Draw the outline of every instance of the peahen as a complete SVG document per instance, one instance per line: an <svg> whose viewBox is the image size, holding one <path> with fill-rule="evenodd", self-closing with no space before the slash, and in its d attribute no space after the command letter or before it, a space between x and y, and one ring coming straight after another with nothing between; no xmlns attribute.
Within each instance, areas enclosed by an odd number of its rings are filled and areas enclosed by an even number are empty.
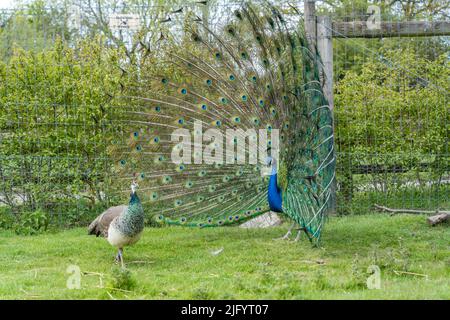
<svg viewBox="0 0 450 320"><path fill-rule="evenodd" d="M134 244L140 239L144 226L144 212L139 198L136 192L137 184L133 181L131 188L132 190L128 206L123 205L112 207L108 209L97 217L88 227L88 235L105 236L110 244L118 248L118 253L116 257L116 261L121 263L122 267L124 266L123 257L123 247Z"/></svg>
<svg viewBox="0 0 450 320"><path fill-rule="evenodd" d="M204 24L198 16L186 14L182 30L166 31L149 54L141 56L128 66L121 83L122 94L115 99L115 110L121 110L121 115L117 122L117 135L110 152L114 159L114 172L124 181L137 174L141 185L142 201L159 220L171 224L203 227L222 226L241 222L270 210L284 213L304 230L311 240L319 240L326 215L332 203L332 187L335 174L335 163L332 113L321 87L321 66L319 57L310 50L304 34L299 28L299 21L286 20L277 8L267 3L263 5L244 4L223 24L218 23L211 27Z"/></svg>

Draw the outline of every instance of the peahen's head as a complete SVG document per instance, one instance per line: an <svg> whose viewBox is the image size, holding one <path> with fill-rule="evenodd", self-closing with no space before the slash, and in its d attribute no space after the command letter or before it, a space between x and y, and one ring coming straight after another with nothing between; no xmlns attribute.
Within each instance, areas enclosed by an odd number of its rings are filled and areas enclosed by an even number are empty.
<svg viewBox="0 0 450 320"><path fill-rule="evenodd" d="M131 186L132 194L135 194L136 192L137 187L138 189L138 185L136 181L134 180L133 179Z"/></svg>

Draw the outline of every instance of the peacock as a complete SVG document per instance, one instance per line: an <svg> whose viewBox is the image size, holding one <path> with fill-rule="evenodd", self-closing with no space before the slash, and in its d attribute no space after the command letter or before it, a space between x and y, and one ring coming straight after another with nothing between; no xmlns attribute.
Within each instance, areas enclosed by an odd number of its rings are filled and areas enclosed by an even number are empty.
<svg viewBox="0 0 450 320"><path fill-rule="evenodd" d="M117 178L117 192L121 194L121 183L137 175L144 207L162 223L204 228L236 224L270 211L279 212L290 218L294 224L283 239L287 239L295 225L304 231L312 241L319 241L327 213L331 207L335 165L332 111L322 90L323 75L319 56L310 47L297 19L285 18L280 9L269 3L260 4L244 3L230 16L211 26L194 14L186 13L180 28L165 28L155 46L145 45L146 51L131 63L119 62L122 72L121 93L114 98L114 109L120 111L116 121L114 138L109 151L113 160L112 170Z"/></svg>
<svg viewBox="0 0 450 320"><path fill-rule="evenodd" d="M134 180L131 185L132 190L128 206L123 205L111 207L97 217L88 227L88 235L104 236L111 245L118 248L118 252L116 257L116 261L121 263L121 266L124 267L123 252L123 247L134 244L140 239L144 226L144 212L139 198L136 192L138 185Z"/></svg>

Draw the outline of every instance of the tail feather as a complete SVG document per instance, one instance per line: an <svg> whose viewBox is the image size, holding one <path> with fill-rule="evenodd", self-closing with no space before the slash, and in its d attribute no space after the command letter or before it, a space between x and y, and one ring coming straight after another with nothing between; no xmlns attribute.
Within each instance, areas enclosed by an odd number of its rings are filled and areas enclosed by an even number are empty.
<svg viewBox="0 0 450 320"><path fill-rule="evenodd" d="M116 107L122 111L122 118L117 122L118 134L111 152L119 183L138 175L142 202L162 221L192 226L215 226L238 222L268 211L267 196L268 177L263 174L266 152L273 146L270 137L266 140L253 136L250 129L257 133L262 130L270 136L274 129L280 129L280 164L283 168L284 209L286 214L306 227L318 238L329 201L330 186L334 177L333 121L331 112L320 85L320 58L312 54L302 30L297 29L298 19L293 22L283 17L278 9L270 4L261 5L244 4L235 13L233 18L222 24L207 26L196 19L187 24L182 35L176 32L160 41L159 51L137 60L139 65L130 67L125 74L123 96L116 98ZM238 157L234 153L245 148L246 142L256 144L256 149L245 149L245 163L237 163ZM212 133L211 128L224 133L227 129L236 130L225 143ZM227 148L233 149L233 153L229 158L226 154ZM250 158L256 155L258 163L250 163ZM174 154L180 156L178 163L172 160Z"/></svg>

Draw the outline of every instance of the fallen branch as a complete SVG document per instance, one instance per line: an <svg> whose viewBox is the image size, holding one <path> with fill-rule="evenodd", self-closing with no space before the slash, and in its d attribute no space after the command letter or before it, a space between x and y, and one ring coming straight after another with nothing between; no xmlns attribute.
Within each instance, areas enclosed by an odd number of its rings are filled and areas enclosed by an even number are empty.
<svg viewBox="0 0 450 320"><path fill-rule="evenodd" d="M428 275L424 274L417 273L411 272L399 271L393 270L393 272L397 275L405 274L408 275L418 276L428 278Z"/></svg>
<svg viewBox="0 0 450 320"><path fill-rule="evenodd" d="M374 207L379 210L382 211L390 212L392 216L393 215L398 213L417 214L450 214L450 211L429 210L413 209L398 209L390 208L376 204L374 204Z"/></svg>
<svg viewBox="0 0 450 320"><path fill-rule="evenodd" d="M433 211L426 210L410 209L396 209L390 208L376 204L374 204L374 207L379 210L382 211L390 212L391 216L395 214L401 213L414 214L436 214L427 218L428 223L432 226L434 226L440 223L446 222L446 221L450 220L450 211L441 211L437 210Z"/></svg>
<svg viewBox="0 0 450 320"><path fill-rule="evenodd" d="M450 218L450 213L443 213L437 215L431 216L427 218L427 222L432 226L434 226L440 223L442 223L448 221Z"/></svg>

